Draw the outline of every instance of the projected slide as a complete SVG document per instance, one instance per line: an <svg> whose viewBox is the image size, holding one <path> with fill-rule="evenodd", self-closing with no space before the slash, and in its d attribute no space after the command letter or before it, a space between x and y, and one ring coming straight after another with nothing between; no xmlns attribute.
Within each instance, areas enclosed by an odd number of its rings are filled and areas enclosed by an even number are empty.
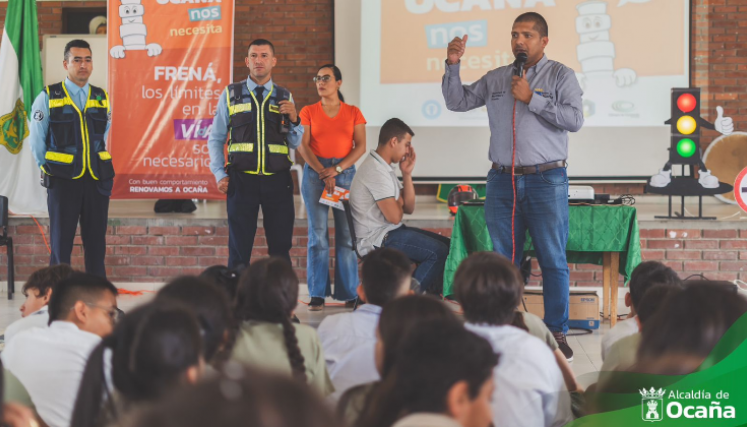
<svg viewBox="0 0 747 427"><path fill-rule="evenodd" d="M669 116L670 88L688 86L688 50L689 8L686 0L364 0L361 4L361 107L371 125L381 125L388 117L399 116L412 126L433 127L487 126L487 111L483 108L467 113L452 113L446 110L440 89L448 42L456 36L469 35L466 52L461 61L461 76L464 83L471 83L492 69L511 64L514 60L510 45L510 32L514 18L525 11L538 11L548 20L550 42L546 50L547 57L573 68L584 92L585 127L638 127L661 126Z"/></svg>

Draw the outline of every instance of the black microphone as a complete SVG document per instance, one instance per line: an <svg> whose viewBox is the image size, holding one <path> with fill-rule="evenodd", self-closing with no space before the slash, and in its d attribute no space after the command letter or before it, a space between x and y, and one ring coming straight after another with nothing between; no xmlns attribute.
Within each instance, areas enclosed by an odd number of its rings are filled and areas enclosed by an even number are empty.
<svg viewBox="0 0 747 427"><path fill-rule="evenodd" d="M288 114L282 114L281 119L278 126L278 130L280 134L287 134L290 132L290 128L291 124L290 117ZM289 101L289 99L285 97L283 97L282 101Z"/></svg>
<svg viewBox="0 0 747 427"><path fill-rule="evenodd" d="M516 57L516 59L513 65L514 65L514 75L517 76L522 77L524 73L524 66L528 58L527 54L523 52L520 52Z"/></svg>

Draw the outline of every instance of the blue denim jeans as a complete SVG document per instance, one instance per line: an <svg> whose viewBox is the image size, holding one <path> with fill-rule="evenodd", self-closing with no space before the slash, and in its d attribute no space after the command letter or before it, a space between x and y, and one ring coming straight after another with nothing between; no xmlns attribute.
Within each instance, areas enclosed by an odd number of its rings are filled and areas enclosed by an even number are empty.
<svg viewBox="0 0 747 427"><path fill-rule="evenodd" d="M557 168L545 172L515 177L517 199L515 222L515 259L517 266L522 258L526 232L528 228L542 273L545 314L544 320L551 332L567 332L569 311L569 270L566 258L566 249L569 225L568 196L568 176L565 168ZM512 254L512 215L513 193L510 173L501 173L491 169L487 178L485 209L486 223L496 252L510 259Z"/></svg>
<svg viewBox="0 0 747 427"><path fill-rule="evenodd" d="M443 279L445 263L449 253L451 239L432 232L402 225L398 228L389 232L382 243L382 247L392 248L401 251L412 261L418 264L413 276L420 282L420 289L425 292L439 295L443 289Z"/></svg>
<svg viewBox="0 0 747 427"><path fill-rule="evenodd" d="M324 298L331 295L331 280L329 272L329 250L328 223L329 209L333 211L335 234L335 270L334 277L335 289L333 297L338 300L345 301L353 300L357 297L358 275L358 260L353 248L349 229L344 211L332 208L318 202L325 190L325 185L316 172L306 164L304 168L303 181L301 187L308 218L307 282L310 296ZM335 177L336 186L349 190L355 173L355 166L351 166ZM317 158L324 167L331 167L343 159L334 159Z"/></svg>

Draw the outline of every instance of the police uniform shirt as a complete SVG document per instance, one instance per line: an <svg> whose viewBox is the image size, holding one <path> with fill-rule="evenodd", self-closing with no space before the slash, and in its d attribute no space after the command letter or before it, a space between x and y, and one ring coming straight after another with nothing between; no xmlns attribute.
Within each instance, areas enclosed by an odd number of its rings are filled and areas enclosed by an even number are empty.
<svg viewBox="0 0 747 427"><path fill-rule="evenodd" d="M46 163L45 157L47 150L46 142L49 129L49 97L45 89L37 97L32 105L30 125L30 141L33 155L39 167ZM83 112L87 103L87 99L89 92L89 85L87 82L82 88L74 83L66 77L63 83L70 97L81 112ZM107 140L110 127L110 120L108 120L106 126L104 136L104 141Z"/></svg>
<svg viewBox="0 0 747 427"><path fill-rule="evenodd" d="M226 90L224 90L219 98L217 111L214 117L208 143L210 159L210 168L215 177L217 182L228 176L224 169L225 165L224 146L226 143L228 132L229 113L226 98ZM290 149L295 149L300 145L304 131L304 127L300 125L291 124L290 131L285 138ZM246 80L247 88L253 93L258 85L249 78ZM264 85L264 94L270 93L273 86L273 81L271 80ZM269 98L276 101L274 91ZM294 102L291 94L289 101Z"/></svg>

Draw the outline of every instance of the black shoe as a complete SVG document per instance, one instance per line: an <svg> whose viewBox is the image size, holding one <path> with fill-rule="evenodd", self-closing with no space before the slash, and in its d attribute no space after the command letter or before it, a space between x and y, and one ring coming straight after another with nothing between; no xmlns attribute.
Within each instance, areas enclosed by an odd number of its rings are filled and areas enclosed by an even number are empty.
<svg viewBox="0 0 747 427"><path fill-rule="evenodd" d="M316 297L312 297L310 302L308 306L309 311L320 311L324 309L325 302L324 298Z"/></svg>
<svg viewBox="0 0 747 427"><path fill-rule="evenodd" d="M552 332L555 339L559 346L559 348L569 363L573 361L573 351L567 342L566 335L561 332Z"/></svg>

